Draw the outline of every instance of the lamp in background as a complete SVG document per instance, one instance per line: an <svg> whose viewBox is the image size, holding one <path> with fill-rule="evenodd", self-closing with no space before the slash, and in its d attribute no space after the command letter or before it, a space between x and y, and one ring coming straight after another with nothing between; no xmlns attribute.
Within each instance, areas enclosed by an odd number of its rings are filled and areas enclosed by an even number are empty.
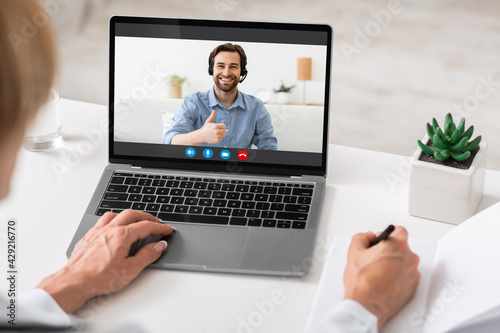
<svg viewBox="0 0 500 333"><path fill-rule="evenodd" d="M304 81L303 84L302 104L306 105L306 91L305 89L306 85L306 81L310 81L312 76L312 58L298 58L297 67L297 80L300 81Z"/></svg>

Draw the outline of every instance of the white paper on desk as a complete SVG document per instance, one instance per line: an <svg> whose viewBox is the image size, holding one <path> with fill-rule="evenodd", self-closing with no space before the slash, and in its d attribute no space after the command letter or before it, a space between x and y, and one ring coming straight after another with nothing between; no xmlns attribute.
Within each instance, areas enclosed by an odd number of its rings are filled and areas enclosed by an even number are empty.
<svg viewBox="0 0 500 333"><path fill-rule="evenodd" d="M424 332L443 332L483 322L499 316L500 296L500 202L474 216L448 233L439 240L436 250L433 275L427 303L428 313L425 323ZM471 331L483 331L477 327Z"/></svg>
<svg viewBox="0 0 500 333"><path fill-rule="evenodd" d="M337 235L334 239L331 245L330 254L324 266L307 326L308 328L316 324L337 304L342 300L344 295L343 274L347 260L347 251L352 237L344 235ZM419 268L421 275L421 279L414 298L407 304L403 307L398 315L387 322L383 327L382 332L397 332L406 333L421 332L422 321L416 323L414 318L420 311L424 311L431 278L436 242L434 241L422 239L409 239L410 248L420 257Z"/></svg>

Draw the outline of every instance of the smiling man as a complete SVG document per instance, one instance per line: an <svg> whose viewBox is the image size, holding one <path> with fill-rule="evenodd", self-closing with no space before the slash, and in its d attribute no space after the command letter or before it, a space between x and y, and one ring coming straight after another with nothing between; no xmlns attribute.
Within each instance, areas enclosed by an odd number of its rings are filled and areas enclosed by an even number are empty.
<svg viewBox="0 0 500 333"><path fill-rule="evenodd" d="M188 95L179 109L175 113L170 129L165 133L164 140L165 144L235 148L250 149L254 144L258 149L277 150L277 140L273 133L273 128L269 113L261 101L253 96L245 94L238 90L238 85L247 77L247 60L246 55L242 47L236 44L227 43L218 46L210 53L208 62L209 64L208 73L213 76L214 86L209 90Z"/></svg>

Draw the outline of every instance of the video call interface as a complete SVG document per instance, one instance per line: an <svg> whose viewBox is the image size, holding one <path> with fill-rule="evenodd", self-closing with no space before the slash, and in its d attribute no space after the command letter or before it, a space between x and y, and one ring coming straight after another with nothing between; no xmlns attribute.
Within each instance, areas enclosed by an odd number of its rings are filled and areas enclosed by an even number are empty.
<svg viewBox="0 0 500 333"><path fill-rule="evenodd" d="M112 60L114 67L114 79L112 83L113 111L113 155L164 159L199 160L206 162L231 162L320 167L324 163L323 152L326 148L327 105L329 96L325 96L329 63L328 36L326 31L298 31L246 28L225 28L205 26L181 26L177 25L116 23ZM229 44L230 51L220 50L209 63L209 54L219 46ZM218 95L228 96L236 90L235 101L219 101ZM306 77L302 74L301 61L306 58ZM246 66L242 66L242 57L246 57Z"/></svg>

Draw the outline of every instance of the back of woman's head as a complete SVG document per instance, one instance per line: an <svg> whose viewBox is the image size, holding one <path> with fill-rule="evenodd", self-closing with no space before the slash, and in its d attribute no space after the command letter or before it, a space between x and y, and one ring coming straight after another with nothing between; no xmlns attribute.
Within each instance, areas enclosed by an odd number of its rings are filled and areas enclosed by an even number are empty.
<svg viewBox="0 0 500 333"><path fill-rule="evenodd" d="M42 104L47 100L50 88L53 84L56 64L56 54L54 41L47 14L36 0L0 0L0 139L2 139L14 129L23 129L34 116Z"/></svg>

